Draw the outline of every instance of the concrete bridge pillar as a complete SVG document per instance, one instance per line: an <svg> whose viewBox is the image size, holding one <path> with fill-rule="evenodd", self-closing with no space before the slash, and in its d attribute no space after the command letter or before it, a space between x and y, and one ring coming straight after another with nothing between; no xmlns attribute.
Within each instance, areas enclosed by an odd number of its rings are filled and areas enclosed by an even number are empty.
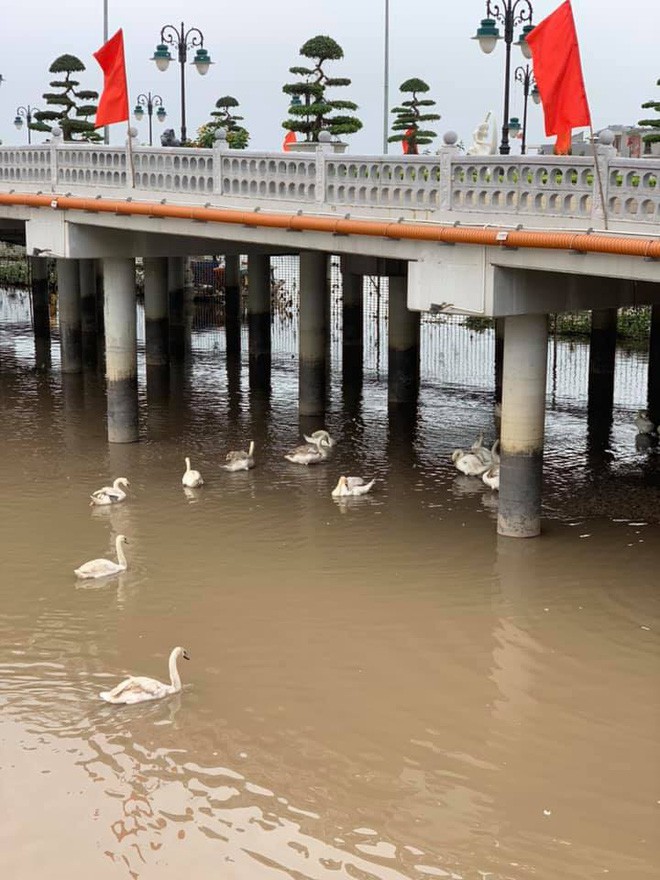
<svg viewBox="0 0 660 880"><path fill-rule="evenodd" d="M96 286L96 261L92 259L79 259L79 266L81 314L82 344L82 358L85 369L96 370L98 363L97 307Z"/></svg>
<svg viewBox="0 0 660 880"><path fill-rule="evenodd" d="M251 390L269 391L271 379L271 321L270 256L262 254L250 254L248 261L248 313L249 335L249 380Z"/></svg>
<svg viewBox="0 0 660 880"><path fill-rule="evenodd" d="M419 383L420 335L420 313L407 310L407 277L389 277L388 356L388 403L413 403L417 398Z"/></svg>
<svg viewBox="0 0 660 880"><path fill-rule="evenodd" d="M145 350L147 367L166 367L169 362L169 329L168 306L168 258L164 257L145 258L143 262L144 270L144 303L145 325Z"/></svg>
<svg viewBox="0 0 660 880"><path fill-rule="evenodd" d="M326 301L329 296L327 284L327 258L324 253L308 251L300 253L300 323L299 346L299 412L301 416L316 416L324 414L326 406L327 349L328 327Z"/></svg>
<svg viewBox="0 0 660 880"><path fill-rule="evenodd" d="M186 335L185 318L185 260L181 257L168 257L168 300L169 322L169 355L171 363L180 364L185 361L186 344L185 339Z"/></svg>
<svg viewBox="0 0 660 880"><path fill-rule="evenodd" d="M500 482L498 526L498 534L513 537L533 537L540 534L541 497L548 339L547 314L506 317L504 347Z"/></svg>
<svg viewBox="0 0 660 880"><path fill-rule="evenodd" d="M655 304L651 309L651 323L649 341L648 374L648 406L649 416L655 425L660 424L660 305Z"/></svg>
<svg viewBox="0 0 660 880"><path fill-rule="evenodd" d="M33 320L35 343L35 366L38 371L48 370L51 365L51 345L48 285L48 259L41 257L30 257L30 270Z"/></svg>
<svg viewBox="0 0 660 880"><path fill-rule="evenodd" d="M240 358L241 352L241 311L240 288L240 257L236 255L225 255L225 318L226 340L226 352L228 358Z"/></svg>
<svg viewBox="0 0 660 880"><path fill-rule="evenodd" d="M349 272L343 275L342 282L342 311L343 327L342 350L342 368L344 385L351 382L361 385L363 364L363 276Z"/></svg>
<svg viewBox="0 0 660 880"><path fill-rule="evenodd" d="M618 314L616 308L592 310L591 325L589 366L588 407L589 413L605 416L611 413L613 403L617 323Z"/></svg>
<svg viewBox="0 0 660 880"><path fill-rule="evenodd" d="M504 347L504 340L505 318L495 318L495 402L501 404L502 398L502 378Z"/></svg>
<svg viewBox="0 0 660 880"><path fill-rule="evenodd" d="M105 289L105 335L108 423L108 442L113 443L137 442L138 438L137 353L137 336L135 270L134 261L130 258L108 258L103 261Z"/></svg>
<svg viewBox="0 0 660 880"><path fill-rule="evenodd" d="M61 372L66 373L78 373L82 371L82 345L80 279L79 261L74 259L57 259L57 279L61 356Z"/></svg>

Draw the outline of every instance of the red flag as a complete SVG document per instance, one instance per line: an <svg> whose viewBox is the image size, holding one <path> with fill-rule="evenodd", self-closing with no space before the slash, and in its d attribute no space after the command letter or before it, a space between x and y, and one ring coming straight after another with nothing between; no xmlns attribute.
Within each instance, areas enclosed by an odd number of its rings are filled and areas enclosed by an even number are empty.
<svg viewBox="0 0 660 880"><path fill-rule="evenodd" d="M411 127L406 130L404 138L402 141L402 145L403 153L406 154L411 153L411 146L409 142L406 138L408 138L415 133L415 128ZM416 149L412 149L412 153L416 153Z"/></svg>
<svg viewBox="0 0 660 880"><path fill-rule="evenodd" d="M557 135L555 153L566 154L571 147L571 128L591 125L590 113L583 79L578 42L570 0L566 0L527 35L527 41L532 53L534 74L544 110L546 135Z"/></svg>
<svg viewBox="0 0 660 880"><path fill-rule="evenodd" d="M120 28L116 34L97 51L94 55L104 73L104 86L98 107L95 122L95 128L123 121L128 121L129 117L128 100L123 38L123 32Z"/></svg>
<svg viewBox="0 0 660 880"><path fill-rule="evenodd" d="M290 151L290 145L297 142L296 134L292 131L288 131L284 138L283 145L282 147L283 151Z"/></svg>

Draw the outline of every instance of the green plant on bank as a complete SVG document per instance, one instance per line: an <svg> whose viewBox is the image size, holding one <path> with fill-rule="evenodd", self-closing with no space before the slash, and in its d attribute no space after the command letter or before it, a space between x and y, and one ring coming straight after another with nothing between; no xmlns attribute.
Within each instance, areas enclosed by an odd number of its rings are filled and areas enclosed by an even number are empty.
<svg viewBox="0 0 660 880"><path fill-rule="evenodd" d="M643 136L643 140L647 143L655 143L660 142L660 117L640 120L638 125L649 126L653 131ZM642 109L653 109L656 113L660 113L660 101L655 101L651 100L642 104ZM655 85L660 86L660 78Z"/></svg>
<svg viewBox="0 0 660 880"><path fill-rule="evenodd" d="M215 105L217 109L211 112L212 120L201 126L198 130L196 139L192 142L191 146L209 148L214 146L217 132L222 129L226 134L227 145L233 149L246 149L248 145L250 136L248 130L238 123L242 121L243 117L236 114L232 111L240 106L237 99L231 96L223 96L217 100Z"/></svg>
<svg viewBox="0 0 660 880"><path fill-rule="evenodd" d="M321 131L327 131L332 135L338 136L355 133L362 128L362 123L355 115L345 112L359 109L354 102L347 100L329 99L325 93L328 88L350 86L351 80L347 78L332 78L327 75L323 67L326 62L343 59L344 53L338 43L328 36L319 35L305 42L299 51L301 55L314 61L314 67L296 66L289 68L290 72L301 78L297 82L285 84L281 90L293 99L288 111L291 118L284 120L282 126L290 131L303 134L307 142L316 142Z"/></svg>
<svg viewBox="0 0 660 880"><path fill-rule="evenodd" d="M421 108L433 106L437 103L433 99L417 97L421 94L429 92L429 85L419 78L412 78L403 82L399 88L402 93L412 95L411 99L402 101L400 105L390 111L397 116L392 124L392 128L395 133L388 138L388 143L403 142L405 152L410 155L419 155L419 145L429 144L437 136L437 132L422 128L419 124L440 120L441 116L435 113L422 112Z"/></svg>
<svg viewBox="0 0 660 880"><path fill-rule="evenodd" d="M43 97L49 106L62 108L57 110L36 111L33 117L37 120L30 125L32 130L51 133L55 126L59 126L64 141L79 141L100 142L104 138L87 118L96 114L97 106L95 102L99 97L98 92L89 90L77 90L80 81L71 78L71 74L85 71L85 65L75 56L66 54L58 57L49 68L49 73L64 74L64 78L51 81L50 86L59 92L45 92Z"/></svg>
<svg viewBox="0 0 660 880"><path fill-rule="evenodd" d="M647 337L650 331L651 315L651 310L650 306L629 308L622 308L618 310L617 330L617 337L624 339L638 339ZM591 332L591 311L586 311L558 313L553 315L550 324L550 332L561 337L589 337ZM462 320L462 325L473 332L479 333L493 329L495 324L494 319L477 316L467 316Z"/></svg>
<svg viewBox="0 0 660 880"><path fill-rule="evenodd" d="M27 260L23 258L15 259L0 259L0 285L7 286L27 286L30 280Z"/></svg>

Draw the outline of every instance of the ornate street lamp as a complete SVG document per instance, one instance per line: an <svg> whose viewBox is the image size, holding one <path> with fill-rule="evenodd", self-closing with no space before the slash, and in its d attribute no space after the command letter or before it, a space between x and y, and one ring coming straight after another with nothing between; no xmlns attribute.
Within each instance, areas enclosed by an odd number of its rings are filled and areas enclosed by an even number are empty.
<svg viewBox="0 0 660 880"><path fill-rule="evenodd" d="M515 26L527 22L516 42L525 57L531 57L531 51L527 43L526 37L533 28L531 22L533 10L530 0L486 0L486 15L473 38L478 40L480 47L485 54L491 54L500 39L504 39L506 49L505 66L504 101L502 136L499 152L503 155L510 154L509 133L510 58ZM503 24L504 32L503 38L497 26L498 21Z"/></svg>
<svg viewBox="0 0 660 880"><path fill-rule="evenodd" d="M133 112L134 117L138 122L142 120L144 116L144 109L146 106L149 122L149 145L152 146L152 119L154 108L158 108L156 112L156 116L159 122L165 122L166 114L161 96L157 95L153 95L150 91L147 95L143 94L138 95L136 105Z"/></svg>
<svg viewBox="0 0 660 880"><path fill-rule="evenodd" d="M188 50L198 47L192 62L200 75L207 75L210 66L213 62L204 46L204 36L198 28L190 28L186 31L183 21L179 30L173 25L164 25L160 33L160 43L157 47L152 59L160 71L165 71L173 59L167 45L176 49L180 68L181 116L181 139L182 145L186 140L185 66L188 55Z"/></svg>
<svg viewBox="0 0 660 880"><path fill-rule="evenodd" d="M27 125L27 136L28 144L31 144L31 129L32 117L34 113L39 112L38 108L27 105L27 107L23 106L19 106L16 111L16 115L14 122L16 129L20 131L24 124L23 117L25 118Z"/></svg>
<svg viewBox="0 0 660 880"><path fill-rule="evenodd" d="M523 85L523 94L524 96L521 153L523 156L526 152L527 111L528 105L528 100L530 93L534 103L539 104L541 99L534 77L529 64L517 67L514 72L514 79Z"/></svg>

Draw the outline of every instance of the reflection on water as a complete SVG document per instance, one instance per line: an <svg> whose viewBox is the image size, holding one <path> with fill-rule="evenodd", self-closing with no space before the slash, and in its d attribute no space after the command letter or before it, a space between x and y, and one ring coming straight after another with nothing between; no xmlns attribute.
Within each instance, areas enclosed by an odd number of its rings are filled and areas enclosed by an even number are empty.
<svg viewBox="0 0 660 880"><path fill-rule="evenodd" d="M374 369L366 370L362 397L345 408L336 346L326 426L338 442L328 463L307 469L288 463L282 455L300 440L294 332L278 326L270 397L250 395L246 362L227 375L222 332L212 326L191 336L192 362L169 376L170 393L147 408L144 365L140 360L142 443L109 447L105 441L103 385L91 377L64 383L59 375L33 373L29 319L0 296L0 342L3 455L0 459L3 615L0 619L0 768L6 809L0 828L0 865L15 880L45 876L151 878L209 877L252 878L504 878L657 878L659 871L658 557L657 450L637 451L631 417L641 397L619 398L607 433L589 441L585 403L576 384L560 394L548 415L546 533L540 541L511 541L495 535L497 495L479 481L455 474L449 454L483 431L494 440L487 338L454 328L450 350L470 355L425 373L417 411L388 410L386 388ZM96 695L131 672L163 678L170 649L180 643L190 649L181 695L131 707L104 705ZM119 533L129 537L129 570L99 585L77 582L72 570L83 559L112 554ZM129 499L119 506L89 508L88 493L120 474L130 478ZM333 499L330 494L341 472L377 478L372 493L362 498ZM257 468L229 474L221 469L227 449L243 448L255 439ZM185 492L180 482L186 454L205 477L203 488ZM424 328L424 346L440 356L449 328ZM644 362L628 359L641 376Z"/></svg>

